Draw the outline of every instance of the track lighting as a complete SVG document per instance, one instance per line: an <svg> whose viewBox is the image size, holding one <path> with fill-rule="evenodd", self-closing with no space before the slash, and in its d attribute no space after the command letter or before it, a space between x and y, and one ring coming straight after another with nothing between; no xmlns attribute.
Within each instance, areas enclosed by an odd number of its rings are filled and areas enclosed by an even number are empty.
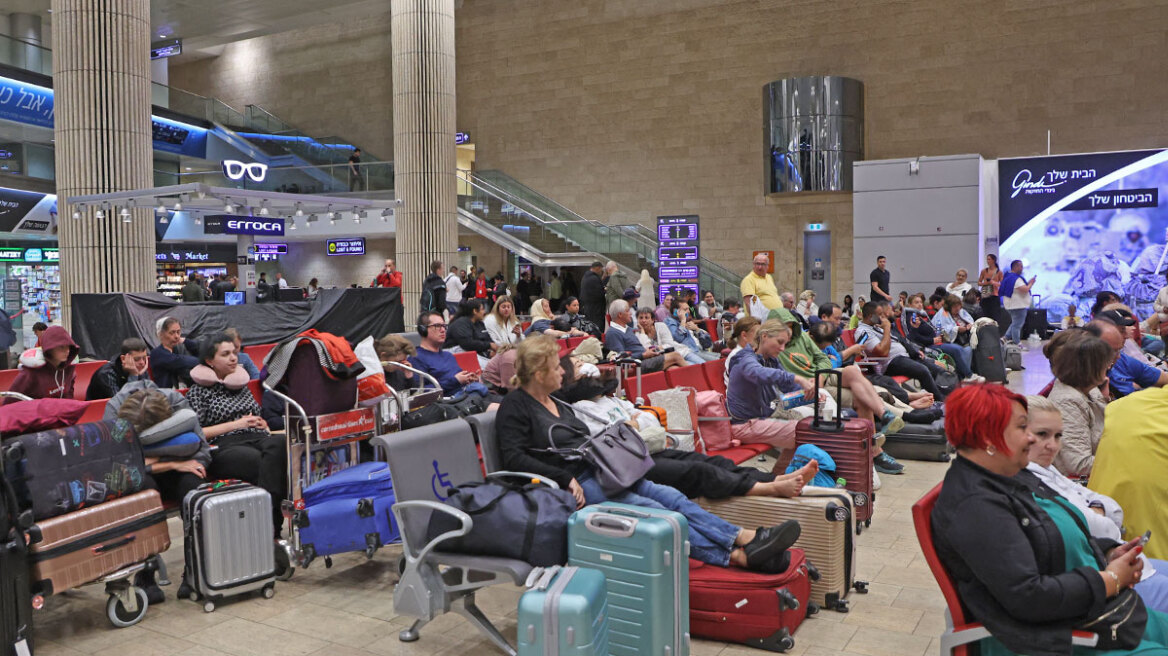
<svg viewBox="0 0 1168 656"><path fill-rule="evenodd" d="M72 214L73 219L80 219L81 217L80 213L79 211L75 209Z"/></svg>
<svg viewBox="0 0 1168 656"><path fill-rule="evenodd" d="M124 223L130 223L132 219L131 214L128 208L123 207L119 214Z"/></svg>
<svg viewBox="0 0 1168 656"><path fill-rule="evenodd" d="M229 214L234 214L236 210L236 207L229 198L224 206L224 211Z"/></svg>
<svg viewBox="0 0 1168 656"><path fill-rule="evenodd" d="M164 213L159 215L158 216L158 222L164 224L170 223L169 222L168 213Z"/></svg>
<svg viewBox="0 0 1168 656"><path fill-rule="evenodd" d="M194 220L195 225L201 226L202 224L202 220L201 216L196 216Z"/></svg>
<svg viewBox="0 0 1168 656"><path fill-rule="evenodd" d="M296 230L297 228L297 224L295 219L294 218L290 220L289 226L289 230Z"/></svg>
<svg viewBox="0 0 1168 656"><path fill-rule="evenodd" d="M261 216L268 216L270 212L268 205L268 201L264 200L262 203L260 209L258 213Z"/></svg>
<svg viewBox="0 0 1168 656"><path fill-rule="evenodd" d="M304 217L304 212L302 207L302 203L298 202L295 205L295 217Z"/></svg>
<svg viewBox="0 0 1168 656"><path fill-rule="evenodd" d="M393 208L385 208L381 214L381 218L383 222L387 222L389 218L393 216L394 212Z"/></svg>
<svg viewBox="0 0 1168 656"><path fill-rule="evenodd" d="M95 213L95 217L98 219L104 219L105 215L103 210L99 208L100 209L97 209Z"/></svg>
<svg viewBox="0 0 1168 656"><path fill-rule="evenodd" d="M160 202L160 203L156 209L156 213L160 215L167 215L167 210L166 205Z"/></svg>

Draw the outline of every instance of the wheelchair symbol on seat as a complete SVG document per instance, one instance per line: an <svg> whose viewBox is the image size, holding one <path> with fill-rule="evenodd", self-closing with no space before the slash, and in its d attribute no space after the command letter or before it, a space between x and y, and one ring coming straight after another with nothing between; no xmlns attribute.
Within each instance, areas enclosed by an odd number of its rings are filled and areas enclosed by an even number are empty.
<svg viewBox="0 0 1168 656"><path fill-rule="evenodd" d="M445 500L448 495L440 492L440 488L445 488L454 489L448 478L448 474L443 472L439 468L439 464L437 460L433 460L433 468L435 473L432 479L432 489L436 498L440 500Z"/></svg>

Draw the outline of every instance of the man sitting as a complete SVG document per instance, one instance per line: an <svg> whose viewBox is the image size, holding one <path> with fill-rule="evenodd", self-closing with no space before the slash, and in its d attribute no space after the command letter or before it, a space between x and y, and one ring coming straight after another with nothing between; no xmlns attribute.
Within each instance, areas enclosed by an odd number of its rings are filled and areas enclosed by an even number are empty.
<svg viewBox="0 0 1168 656"><path fill-rule="evenodd" d="M1123 331L1132 329L1135 323L1130 314L1117 310L1109 310L1098 313L1095 319L1087 324L1086 329L1109 344L1116 354L1116 359L1108 373L1112 398L1120 398L1128 395L1139 389L1168 386L1168 373L1124 352L1125 337Z"/></svg>
<svg viewBox="0 0 1168 656"><path fill-rule="evenodd" d="M938 399L944 399L944 394L936 383L936 377L943 373L942 369L924 359L916 360L903 341L894 337L890 321L891 307L885 302L872 301L864 305L862 312L862 320L856 332L856 342L863 345L865 353L873 356L890 358L883 372L890 376L902 375L917 380L923 389ZM919 358L919 352L914 345L913 349Z"/></svg>
<svg viewBox="0 0 1168 656"><path fill-rule="evenodd" d="M500 397L490 392L486 385L480 382L480 373L463 371L452 353L442 350L446 337L447 326L440 312L424 312L419 316L417 324L422 335L421 343L413 356L409 358L409 365L434 377L441 386L445 396L452 397L459 405L459 412L464 415L497 409Z"/></svg>
<svg viewBox="0 0 1168 656"><path fill-rule="evenodd" d="M641 361L641 371L646 374L677 366L683 366L687 364L683 356L676 352L659 353L653 348L646 349L637 337L631 324L632 320L629 303L621 299L616 299L609 306L610 323L605 335L605 346L608 350L628 354Z"/></svg>
<svg viewBox="0 0 1168 656"><path fill-rule="evenodd" d="M132 381L149 379L149 348L142 339L134 337L122 341L119 359L111 359L96 372L91 380L86 393L86 400L109 399L116 395L127 382Z"/></svg>

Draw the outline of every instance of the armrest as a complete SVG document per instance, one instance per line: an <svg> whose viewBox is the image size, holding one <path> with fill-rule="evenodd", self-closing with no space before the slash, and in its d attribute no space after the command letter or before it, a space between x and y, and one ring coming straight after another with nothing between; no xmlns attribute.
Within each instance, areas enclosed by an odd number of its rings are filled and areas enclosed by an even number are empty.
<svg viewBox="0 0 1168 656"><path fill-rule="evenodd" d="M466 535L473 526L473 520L467 513L447 505L435 501L421 500L397 502L391 507L400 528L404 554L409 561L414 562L422 560L441 543L449 539ZM417 538L419 536L410 536L406 527L410 525L405 520L405 515L410 511L420 510L444 512L451 515L462 523L460 528L436 536L415 553L415 547L411 543L411 537Z"/></svg>
<svg viewBox="0 0 1168 656"><path fill-rule="evenodd" d="M558 484L554 481L546 478L539 475L525 472L500 471L490 473L486 475L486 479L497 478L502 478L507 477L520 478L532 480L548 486L554 489L560 489Z"/></svg>

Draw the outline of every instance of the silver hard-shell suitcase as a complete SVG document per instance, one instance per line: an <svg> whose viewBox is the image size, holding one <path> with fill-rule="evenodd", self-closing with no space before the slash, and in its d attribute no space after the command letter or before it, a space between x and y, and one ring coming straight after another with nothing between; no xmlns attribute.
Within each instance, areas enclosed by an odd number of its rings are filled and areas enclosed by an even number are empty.
<svg viewBox="0 0 1168 656"><path fill-rule="evenodd" d="M260 590L265 598L273 597L276 574L275 549L272 527L271 495L263 489L241 482L205 484L187 494L183 501L182 512L184 532L185 570L179 596L204 601L204 611L213 612L216 602L228 597Z"/></svg>

